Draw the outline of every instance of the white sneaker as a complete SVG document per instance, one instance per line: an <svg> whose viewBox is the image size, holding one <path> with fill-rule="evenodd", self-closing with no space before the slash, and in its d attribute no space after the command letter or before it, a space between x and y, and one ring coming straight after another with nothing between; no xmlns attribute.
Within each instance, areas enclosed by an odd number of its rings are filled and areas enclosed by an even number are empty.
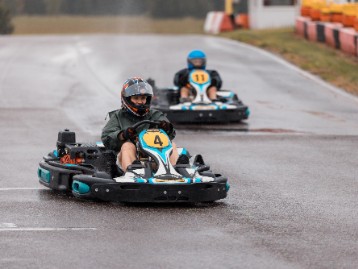
<svg viewBox="0 0 358 269"><path fill-rule="evenodd" d="M114 178L115 181L121 183L133 183L137 182L135 180L136 175L134 173L130 172L127 172L122 176Z"/></svg>

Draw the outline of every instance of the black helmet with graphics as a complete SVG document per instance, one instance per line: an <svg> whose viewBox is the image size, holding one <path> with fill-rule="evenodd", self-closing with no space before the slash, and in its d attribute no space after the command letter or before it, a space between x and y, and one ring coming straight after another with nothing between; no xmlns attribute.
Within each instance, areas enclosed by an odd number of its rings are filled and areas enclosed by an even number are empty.
<svg viewBox="0 0 358 269"><path fill-rule="evenodd" d="M139 117L143 117L148 114L150 109L151 101L153 94L153 90L151 86L148 82L143 79L139 77L132 77L134 78L127 79L124 83L122 88L121 95L122 108L134 115ZM146 104L137 105L132 102L131 99L132 96L146 96Z"/></svg>

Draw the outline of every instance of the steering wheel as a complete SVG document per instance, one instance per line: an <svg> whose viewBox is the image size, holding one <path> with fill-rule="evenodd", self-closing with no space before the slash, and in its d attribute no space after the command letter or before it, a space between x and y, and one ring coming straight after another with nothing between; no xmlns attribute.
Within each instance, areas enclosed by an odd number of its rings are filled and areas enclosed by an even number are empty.
<svg viewBox="0 0 358 269"><path fill-rule="evenodd" d="M141 121L133 125L132 128L136 130L139 127L145 124L150 124L150 126L156 126L158 127L160 123L160 121L144 120L142 121Z"/></svg>
<svg viewBox="0 0 358 269"><path fill-rule="evenodd" d="M134 144L138 136L137 129L141 126L146 124L150 124L149 129L154 127L158 127L160 123L160 121L145 120L141 121L137 123L130 127L134 129L136 133L132 139L130 139Z"/></svg>

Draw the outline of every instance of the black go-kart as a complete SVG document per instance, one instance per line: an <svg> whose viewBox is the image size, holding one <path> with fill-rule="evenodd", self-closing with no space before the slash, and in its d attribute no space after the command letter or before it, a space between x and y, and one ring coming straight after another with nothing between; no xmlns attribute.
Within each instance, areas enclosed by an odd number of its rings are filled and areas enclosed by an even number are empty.
<svg viewBox="0 0 358 269"><path fill-rule="evenodd" d="M154 97L152 103L152 107L161 111L166 114L169 120L176 123L222 123L239 122L248 119L250 112L249 107L243 104L243 103L234 92L227 90L221 90L217 92L217 100L210 100L207 95L206 92L211 83L210 74L204 70L192 70L189 75L189 80L193 97L192 101L180 102L180 93L178 87L166 88L157 88L153 79L148 79L148 82L154 86Z"/></svg>
<svg viewBox="0 0 358 269"><path fill-rule="evenodd" d="M45 186L53 190L72 193L75 197L82 198L97 199L105 201L121 202L186 203L212 202L226 197L229 187L227 178L211 171L209 166L205 164L201 155L192 156L183 148L177 149L181 159L186 161L173 166L168 159L173 149L172 144L167 134L162 130L157 128L159 122L145 120L133 125L135 129L144 124L150 128L142 130L137 136L136 143L140 158L127 168L126 174L116 165L116 154L112 151L105 148L102 143L77 143L75 133L68 130L62 131L58 133L57 149L45 156L39 164L38 172L39 182Z"/></svg>

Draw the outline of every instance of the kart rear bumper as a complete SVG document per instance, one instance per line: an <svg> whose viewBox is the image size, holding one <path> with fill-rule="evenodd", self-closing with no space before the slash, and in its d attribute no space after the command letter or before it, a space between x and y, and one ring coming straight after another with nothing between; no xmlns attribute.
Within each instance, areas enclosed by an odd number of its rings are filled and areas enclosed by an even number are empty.
<svg viewBox="0 0 358 269"><path fill-rule="evenodd" d="M217 123L238 122L244 120L248 118L249 114L248 108L245 106L236 109L224 110L172 110L167 108L165 109L161 108L160 110L167 115L168 119L173 122L180 123Z"/></svg>

